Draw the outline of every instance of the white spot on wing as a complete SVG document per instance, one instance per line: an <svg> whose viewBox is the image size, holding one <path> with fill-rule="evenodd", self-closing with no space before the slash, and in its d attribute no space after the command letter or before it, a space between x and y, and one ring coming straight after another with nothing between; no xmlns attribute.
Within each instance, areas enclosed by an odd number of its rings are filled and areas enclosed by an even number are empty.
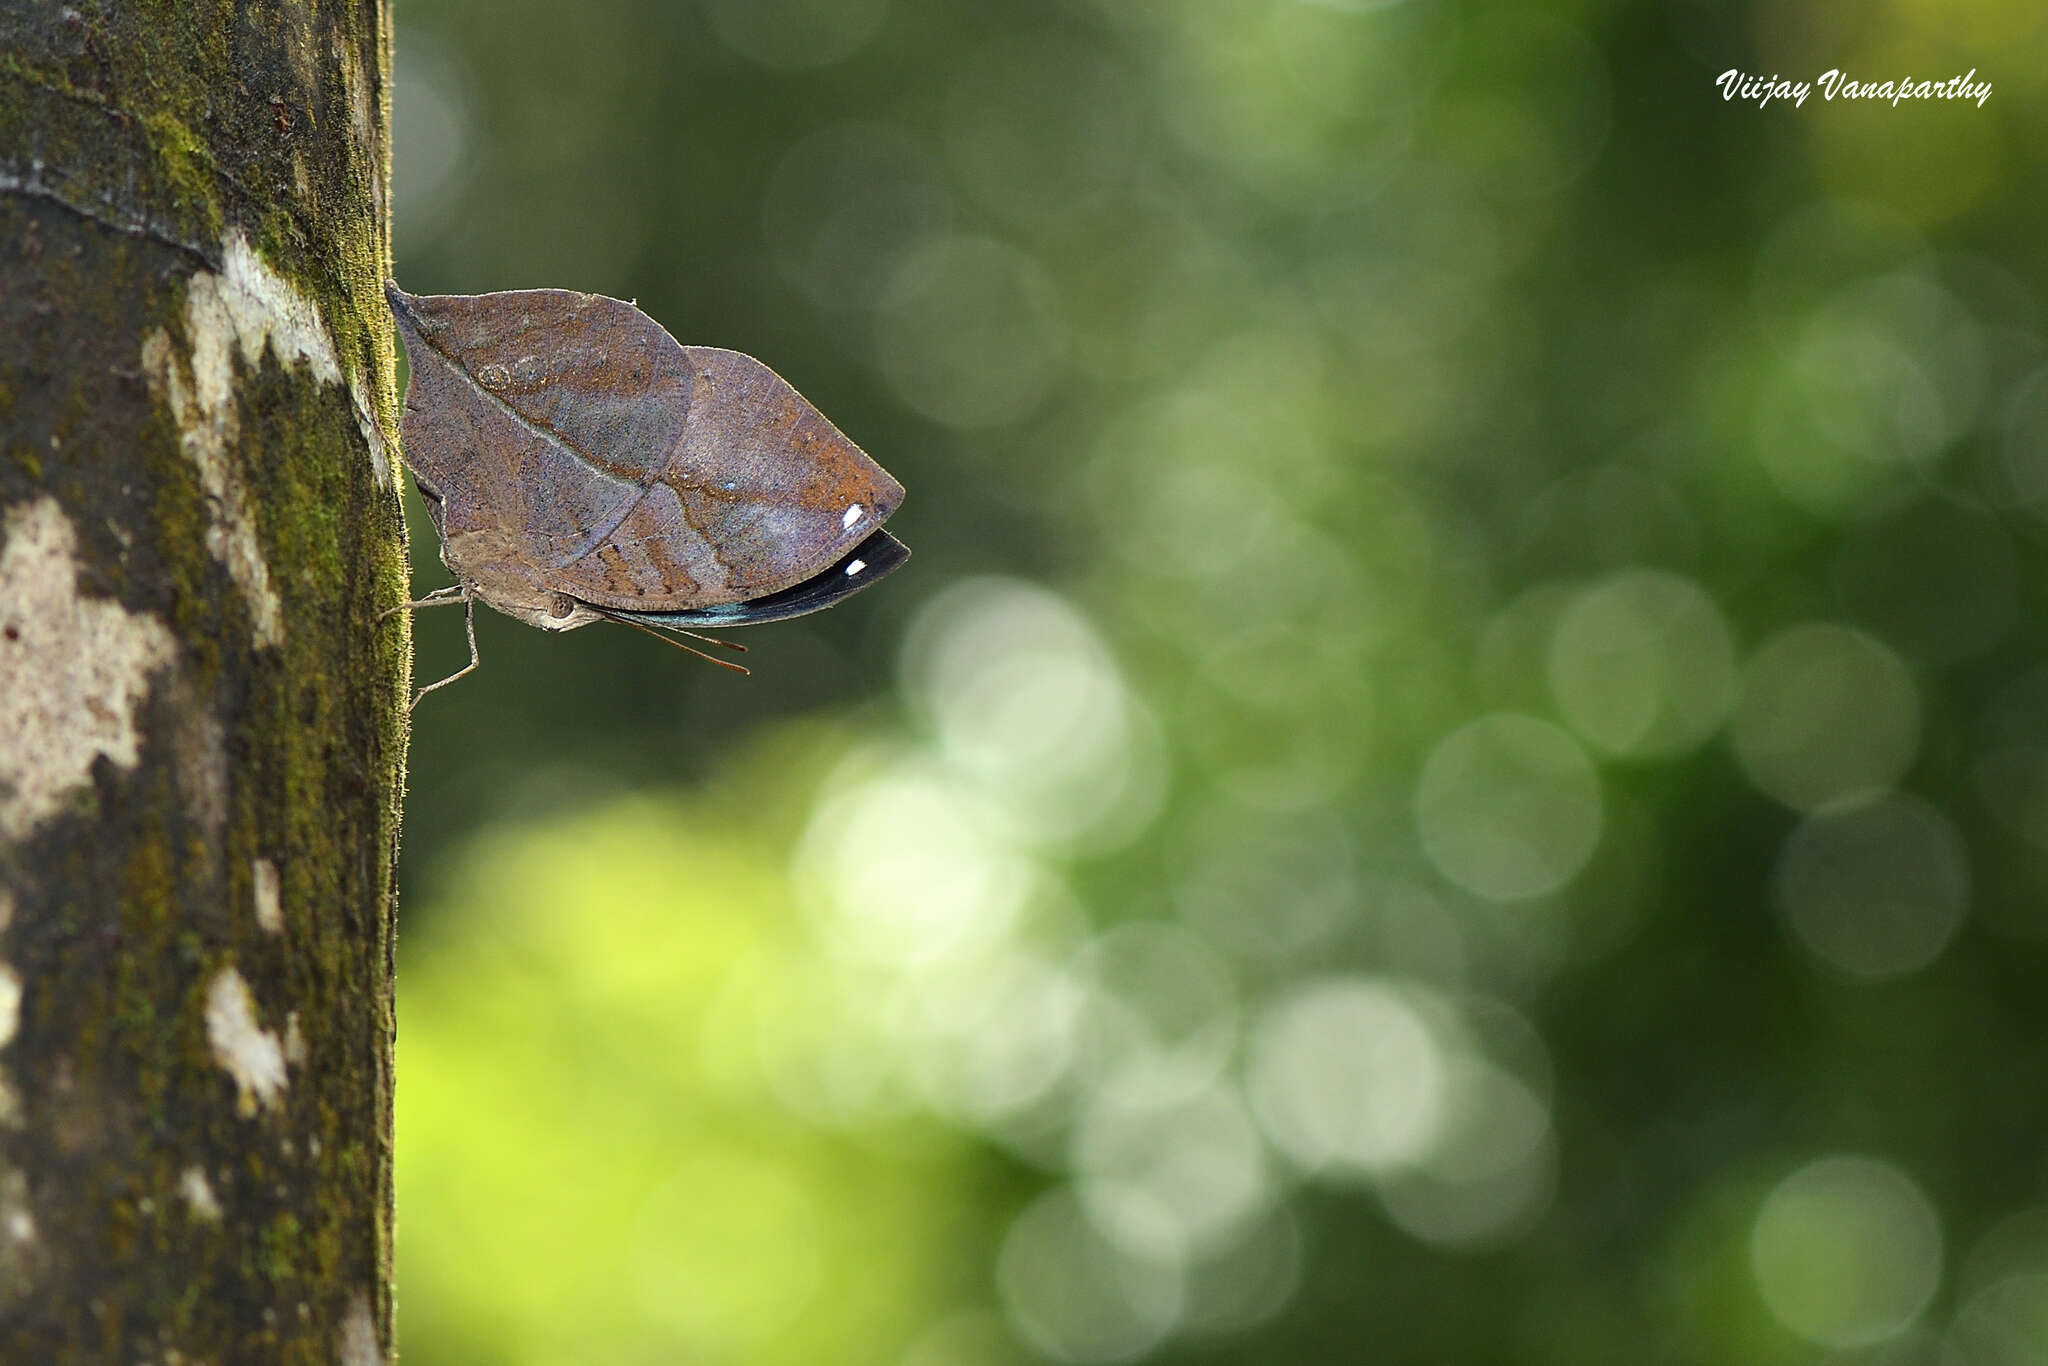
<svg viewBox="0 0 2048 1366"><path fill-rule="evenodd" d="M855 559L848 564L844 572L848 578L859 574L867 567L865 561L860 559Z"/></svg>
<svg viewBox="0 0 2048 1366"><path fill-rule="evenodd" d="M847 508L842 519L842 530L851 529L861 518L863 511L862 504L854 503Z"/></svg>

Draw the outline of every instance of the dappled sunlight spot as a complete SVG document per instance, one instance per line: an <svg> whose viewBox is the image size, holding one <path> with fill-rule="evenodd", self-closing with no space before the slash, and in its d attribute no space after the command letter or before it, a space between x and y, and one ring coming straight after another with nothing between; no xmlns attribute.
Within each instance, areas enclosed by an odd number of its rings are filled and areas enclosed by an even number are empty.
<svg viewBox="0 0 2048 1366"><path fill-rule="evenodd" d="M1002 951L974 961L954 964L900 987L899 1025L914 1034L899 1041L922 1096L942 1113L968 1124L993 1128L1046 1098L1070 1075L1089 998L1086 986L1072 974L1026 950Z"/></svg>
<svg viewBox="0 0 2048 1366"><path fill-rule="evenodd" d="M833 65L854 54L875 34L887 16L890 0L706 0L711 29L725 46L762 66L779 71L807 71Z"/></svg>
<svg viewBox="0 0 2048 1366"><path fill-rule="evenodd" d="M1910 795L1895 794L1873 803L1809 816L1787 842L1779 858L1775 882L1778 903L1799 940L1830 965L1856 978L1883 979L1922 969L1939 956L1961 923L1969 898L1969 856L1953 826L1934 807Z"/></svg>
<svg viewBox="0 0 2048 1366"><path fill-rule="evenodd" d="M1560 621L1548 651L1548 679L1560 711L1579 734L1611 755L1664 759L1697 747L1718 729L1734 698L1735 654L1727 625L1714 601L1693 581L1661 571L1625 570L1581 593Z"/></svg>
<svg viewBox="0 0 2048 1366"><path fill-rule="evenodd" d="M1268 1173L1265 1146L1234 1091L1214 1087L1194 1095L1166 1101L1101 1092L1081 1111L1071 1139L1069 1159L1079 1200L1095 1228L1120 1248L1162 1260L1184 1261L1228 1247L1279 1195Z"/></svg>
<svg viewBox="0 0 2048 1366"><path fill-rule="evenodd" d="M1556 1156L1548 1110L1542 1098L1520 1079L1497 1065L1472 1057L1458 1058L1448 1070L1441 1135L1421 1161L1390 1173L1379 1193L1390 1218L1403 1230L1424 1241L1460 1250L1499 1247L1526 1233L1548 1208L1555 1190Z"/></svg>
<svg viewBox="0 0 2048 1366"><path fill-rule="evenodd" d="M1067 331L1055 283L1039 264L1015 248L985 237L953 235L929 240L906 254L881 299L876 328L877 360L893 393L909 408L934 422L974 430L1016 421L1030 415L1058 380L1067 347Z"/></svg>
<svg viewBox="0 0 2048 1366"><path fill-rule="evenodd" d="M1145 1354L1175 1330L1184 1312L1184 1276L1179 1262L1141 1257L1118 1247L1099 1232L1072 1191L1060 1187L1039 1198L1012 1222L998 1255L996 1279L1003 1303L1018 1331L1039 1350L1058 1361L1086 1363L1124 1361Z"/></svg>
<svg viewBox="0 0 2048 1366"><path fill-rule="evenodd" d="M1098 850L1122 843L1149 823L1163 794L1162 746L1155 727L1129 694L1115 662L1089 622L1057 595L1021 581L977 577L948 588L921 611L907 636L903 668L906 692L928 721L944 760L1014 816L1021 830L1036 842Z"/></svg>
<svg viewBox="0 0 2048 1366"><path fill-rule="evenodd" d="M1919 696L1909 671L1893 652L1870 635L1831 623L1812 623L1784 629L1765 642L1748 663L1732 723L1733 746L1746 774L1757 787L1788 806L1808 811L1891 788L1911 765L1919 743Z"/></svg>
<svg viewBox="0 0 2048 1366"><path fill-rule="evenodd" d="M1136 922L1112 928L1085 946L1075 957L1071 970L1089 989L1081 1020L1078 1065L1081 1080L1094 1092L1129 1102L1163 1103L1202 1093L1220 1076L1233 1055L1237 1039L1237 991L1228 966L1202 938L1174 925Z"/></svg>
<svg viewBox="0 0 2048 1366"><path fill-rule="evenodd" d="M817 915L820 933L830 947L856 960L893 963L929 959L987 944L1005 935L1033 892L1040 870L1017 849L1003 816L972 791L925 762L906 757L869 776L839 787L817 808L798 852L799 881Z"/></svg>
<svg viewBox="0 0 2048 1366"><path fill-rule="evenodd" d="M1498 713L1470 723L1443 740L1428 757L1415 790L1414 810L1422 848L1436 868L1454 884L1490 900L1511 901L1537 897L1565 885L1584 865L1597 845L1603 821L1600 785L1589 761L1576 743L1558 727L1530 717Z"/></svg>
<svg viewBox="0 0 2048 1366"><path fill-rule="evenodd" d="M775 165L762 196L763 233L773 263L781 275L821 306L850 309L875 306L900 261L922 243L945 235L957 214L936 154L909 130L889 124L845 122L827 126L793 145Z"/></svg>
<svg viewBox="0 0 2048 1366"><path fill-rule="evenodd" d="M1750 1263L1765 1304L1786 1329L1817 1345L1838 1350L1865 1347L1898 1335L1913 1323L1934 1294L1941 1278L1943 1247L1938 1213L1912 1178L1892 1164L1860 1156L1833 1156L1816 1160L1784 1179L1762 1203L1750 1236Z"/></svg>
<svg viewBox="0 0 2048 1366"><path fill-rule="evenodd" d="M1406 990L1380 978L1340 978L1299 986L1266 1012L1252 1033L1247 1058L1247 1089L1255 1115L1268 1138L1291 1161L1306 1172L1338 1178L1374 1176L1422 1159L1440 1138L1449 1102L1448 1061L1443 1047Z"/></svg>

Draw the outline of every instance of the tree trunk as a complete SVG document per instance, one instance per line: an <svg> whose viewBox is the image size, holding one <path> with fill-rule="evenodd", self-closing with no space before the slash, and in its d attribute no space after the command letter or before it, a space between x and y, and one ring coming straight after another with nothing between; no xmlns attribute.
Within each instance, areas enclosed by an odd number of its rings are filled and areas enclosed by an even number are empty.
<svg viewBox="0 0 2048 1366"><path fill-rule="evenodd" d="M392 885L404 752L408 627L376 613L404 596L402 517L381 432L396 431L391 334L379 285L387 272L388 11L381 0L224 0L191 4L0 0L0 1363L369 1363L387 1360L391 1338Z"/></svg>

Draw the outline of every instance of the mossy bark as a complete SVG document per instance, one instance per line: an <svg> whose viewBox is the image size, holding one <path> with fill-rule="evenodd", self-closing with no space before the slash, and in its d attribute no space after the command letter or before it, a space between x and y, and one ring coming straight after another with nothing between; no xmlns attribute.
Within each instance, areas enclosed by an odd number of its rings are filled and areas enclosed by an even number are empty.
<svg viewBox="0 0 2048 1366"><path fill-rule="evenodd" d="M389 16L383 0L219 0L198 4L0 0L0 1362L375 1363L390 1356L393 873L403 770L409 645L404 617L377 619L406 586L402 520L382 433L396 431L391 335L380 287L387 270Z"/></svg>

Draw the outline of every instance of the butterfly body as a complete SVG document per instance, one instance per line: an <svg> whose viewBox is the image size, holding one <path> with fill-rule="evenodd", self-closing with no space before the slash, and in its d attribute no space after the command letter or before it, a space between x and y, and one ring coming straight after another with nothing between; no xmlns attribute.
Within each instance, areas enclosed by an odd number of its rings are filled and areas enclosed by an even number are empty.
<svg viewBox="0 0 2048 1366"><path fill-rule="evenodd" d="M637 307L618 300L556 289L469 296L412 296L387 283L386 292L412 365L402 447L441 538L443 561L468 596L531 625L560 632L609 618L658 627L750 625L827 608L898 567L909 552L879 527L902 502L903 487L766 365L733 351L683 346Z"/></svg>

